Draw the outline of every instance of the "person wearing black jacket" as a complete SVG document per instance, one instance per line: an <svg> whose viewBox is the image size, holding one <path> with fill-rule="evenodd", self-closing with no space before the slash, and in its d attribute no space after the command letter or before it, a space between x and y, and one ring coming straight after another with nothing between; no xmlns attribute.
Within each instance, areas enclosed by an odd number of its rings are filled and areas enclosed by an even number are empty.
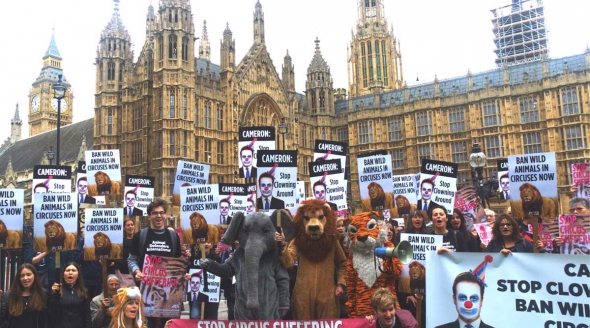
<svg viewBox="0 0 590 328"><path fill-rule="evenodd" d="M84 287L83 279L80 273L80 267L76 262L71 262L65 265L61 279L61 283L54 283L51 289L51 293L49 297L49 306L51 313L50 319L52 328L91 328L91 323L90 300Z"/></svg>
<svg viewBox="0 0 590 328"><path fill-rule="evenodd" d="M0 326L6 328L48 328L49 315L47 309L45 299L45 293L38 273L34 266L28 262L18 267L16 276L9 293L4 294L0 288Z"/></svg>
<svg viewBox="0 0 590 328"><path fill-rule="evenodd" d="M438 207L433 209L431 217L431 221L433 222L433 230L432 234L441 235L443 236L443 243L442 247L437 250L439 254L443 252L453 251L462 252L467 252L468 250L463 236L460 232L452 230L449 231L447 227L448 218L445 209L442 207Z"/></svg>
<svg viewBox="0 0 590 328"><path fill-rule="evenodd" d="M462 212L458 208L454 208L452 218L450 218L450 227L452 230L460 232L463 236L465 240L467 247L467 251L472 252L479 252L483 251L481 241L478 234L473 235L473 233L467 231L465 219Z"/></svg>

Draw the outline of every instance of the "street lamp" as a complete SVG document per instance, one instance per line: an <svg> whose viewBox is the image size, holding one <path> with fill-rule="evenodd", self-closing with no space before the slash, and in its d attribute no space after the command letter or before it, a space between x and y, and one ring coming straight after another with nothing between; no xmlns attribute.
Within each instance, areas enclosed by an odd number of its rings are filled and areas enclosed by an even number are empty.
<svg viewBox="0 0 590 328"><path fill-rule="evenodd" d="M469 160L472 170L471 170L473 182L475 186L483 206L485 209L485 201L483 195L483 179L482 172L483 174L483 169L486 165L487 156L484 154L479 144L475 141L472 147L472 151ZM475 174L475 173L477 173L477 178Z"/></svg>
<svg viewBox="0 0 590 328"><path fill-rule="evenodd" d="M54 92L54 98L57 99L58 108L57 109L57 143L56 160L56 164L59 165L60 161L60 136L61 114L61 100L65 98L66 92L66 86L62 82L62 76L60 73L58 76L58 81L52 85Z"/></svg>
<svg viewBox="0 0 590 328"><path fill-rule="evenodd" d="M52 164L52 163L55 157L55 153L52 148L52 146L51 145L49 151L47 151L47 158L50 164L51 166Z"/></svg>
<svg viewBox="0 0 590 328"><path fill-rule="evenodd" d="M284 150L286 149L285 142L285 135L286 135L288 131L288 127L286 123L284 116L281 120L281 122L278 127L278 131L279 133L282 137L282 150Z"/></svg>

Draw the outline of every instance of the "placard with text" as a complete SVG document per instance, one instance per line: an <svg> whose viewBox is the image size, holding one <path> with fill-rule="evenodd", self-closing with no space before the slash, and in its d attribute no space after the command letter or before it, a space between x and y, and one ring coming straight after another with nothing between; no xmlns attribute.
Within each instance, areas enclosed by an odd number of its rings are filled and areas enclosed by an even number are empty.
<svg viewBox="0 0 590 328"><path fill-rule="evenodd" d="M239 177L252 179L258 177L258 172L257 163L259 150L275 150L275 142L276 136L274 127L271 126L267 127L239 127L238 152L238 165Z"/></svg>
<svg viewBox="0 0 590 328"><path fill-rule="evenodd" d="M509 173L508 166L508 159L498 159L497 162L497 172L498 186L498 190L501 194L501 200L510 200L510 182L508 174Z"/></svg>
<svg viewBox="0 0 590 328"><path fill-rule="evenodd" d="M85 154L86 170L88 182L88 196L107 195L120 195L122 182L121 171L120 154L118 149L113 149L109 150L94 150L86 151Z"/></svg>
<svg viewBox="0 0 590 328"><path fill-rule="evenodd" d="M34 248L35 252L46 252L63 251L76 249L77 245L78 219L78 202L76 198L77 193L37 193L32 195L35 199L34 208Z"/></svg>
<svg viewBox="0 0 590 328"><path fill-rule="evenodd" d="M207 233L208 229L206 225L211 224L216 225L220 224L220 209L219 186L216 184L203 185L186 187L180 187L181 226L183 230L183 243L194 245L200 243L209 241Z"/></svg>
<svg viewBox="0 0 590 328"><path fill-rule="evenodd" d="M154 200L154 184L155 180L154 177L144 176L127 175L125 179L124 204L123 212L125 216L148 216L147 209L148 205Z"/></svg>
<svg viewBox="0 0 590 328"><path fill-rule="evenodd" d="M416 191L415 186L415 174L406 174L404 175L394 175L392 179L393 179L393 194L395 198L394 200L396 205L397 215L400 217L409 216L412 211L416 209L417 203Z"/></svg>
<svg viewBox="0 0 590 328"><path fill-rule="evenodd" d="M572 179L572 185L577 187L576 196L590 199L590 163L575 163L571 165Z"/></svg>
<svg viewBox="0 0 590 328"><path fill-rule="evenodd" d="M72 171L70 166L35 165L33 170L32 193L70 193L72 190L71 179ZM34 205L35 196L34 196L30 198Z"/></svg>
<svg viewBox="0 0 590 328"><path fill-rule="evenodd" d="M325 160L339 159L341 162L341 166L344 174L346 163L346 157L348 153L348 143L344 142L331 141L327 140L315 140L314 149L314 161Z"/></svg>
<svg viewBox="0 0 590 328"><path fill-rule="evenodd" d="M333 159L331 160L326 160L316 161L308 163L310 175L310 180L312 195L315 199L326 201L333 211L347 210L346 193L346 185L344 181L344 173L341 165L342 161L339 159Z"/></svg>
<svg viewBox="0 0 590 328"><path fill-rule="evenodd" d="M274 150L259 150L257 157L258 174L257 185L257 210L266 212L278 209L296 208L297 192L297 151L292 151L284 150L280 151Z"/></svg>
<svg viewBox="0 0 590 328"><path fill-rule="evenodd" d="M22 247L23 237L24 203L24 190L20 189L0 189L0 249L18 249Z"/></svg>
<svg viewBox="0 0 590 328"><path fill-rule="evenodd" d="M84 252L84 261L107 259L114 260L123 258L123 229L124 225L123 214L123 209L116 208L85 208L85 215Z"/></svg>
<svg viewBox="0 0 590 328"><path fill-rule="evenodd" d="M425 282L426 268L426 256L436 256L436 250L442 246L443 240L443 235L410 234L402 232L400 236L400 241L407 241L412 245L413 257L409 263L403 265L402 272L399 283L398 292L413 294L425 294L426 290Z"/></svg>
<svg viewBox="0 0 590 328"><path fill-rule="evenodd" d="M391 155L384 153L369 153L367 154L360 154L357 158L357 162L361 203L361 207L363 211L378 211L389 210L390 214L394 212L395 208L393 197L393 187L391 159Z"/></svg>
<svg viewBox="0 0 590 328"><path fill-rule="evenodd" d="M420 193L420 197L417 202L417 208L423 210L427 210L430 215L433 208L441 206L445 208L447 214L453 214L455 193L457 191L456 184L458 169L458 164L454 163L426 159L422 159L421 164Z"/></svg>
<svg viewBox="0 0 590 328"><path fill-rule="evenodd" d="M248 209L248 197L251 193L256 191L256 184L229 184L219 183L219 197L220 201L219 214L219 222L213 224L218 224L229 225L235 213L240 212L246 213Z"/></svg>

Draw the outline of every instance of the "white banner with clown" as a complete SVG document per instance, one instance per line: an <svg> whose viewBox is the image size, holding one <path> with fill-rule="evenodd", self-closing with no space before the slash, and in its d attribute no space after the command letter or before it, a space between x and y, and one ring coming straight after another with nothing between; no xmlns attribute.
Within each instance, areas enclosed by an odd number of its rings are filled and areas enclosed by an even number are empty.
<svg viewBox="0 0 590 328"><path fill-rule="evenodd" d="M310 182L312 190L312 194L315 199L326 201L332 210L333 211L347 210L346 195L346 187L344 183L344 175L340 159L334 159L332 160L328 160L316 161L308 163L310 175Z"/></svg>
<svg viewBox="0 0 590 328"><path fill-rule="evenodd" d="M258 150L257 159L258 172L257 189L258 196L256 207L258 211L272 212L277 209L288 209L296 207L297 177L297 151Z"/></svg>
<svg viewBox="0 0 590 328"><path fill-rule="evenodd" d="M423 210L428 212L429 216L434 208L439 207L444 207L447 214L453 214L455 194L457 190L456 185L458 170L458 164L454 163L424 159L422 159L421 170L420 198L417 202L417 209Z"/></svg>
<svg viewBox="0 0 590 328"><path fill-rule="evenodd" d="M268 127L239 127L239 135L238 146L239 150L238 157L238 164L239 162L238 172L240 178L253 179L257 178L259 174L258 173L257 163L258 157L258 150L275 150L275 140L276 136L274 127L270 126Z"/></svg>

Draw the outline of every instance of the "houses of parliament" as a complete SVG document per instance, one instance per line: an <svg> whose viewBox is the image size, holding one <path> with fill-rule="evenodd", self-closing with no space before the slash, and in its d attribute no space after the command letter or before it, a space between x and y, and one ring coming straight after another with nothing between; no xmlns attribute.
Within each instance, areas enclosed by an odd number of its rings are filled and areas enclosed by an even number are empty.
<svg viewBox="0 0 590 328"><path fill-rule="evenodd" d="M459 184L471 183L469 157L473 142L477 140L489 159L483 176L496 177L496 160L515 154L556 151L560 190L564 195L570 184L570 164L590 159L589 137L590 117L590 49L570 57L532 61L444 80L408 87L403 79L402 60L398 42L384 15L383 0L358 0L358 19L348 49L348 89L334 89L329 64L322 56L320 40L310 40L310 63L305 78L305 90L295 90L294 66L288 52L283 59L280 71L274 66L266 47L265 30L279 27L265 25L265 14L260 0L254 4L252 44L242 60L236 60L235 41L229 26L224 30L219 50L211 46L205 24L197 42L190 0L160 0L157 9L150 5L146 13L146 37L136 61L132 52L131 40L116 6L109 22L97 39L94 118L72 124L76 109L71 94L67 93L60 115L52 100L51 86L60 74L67 75L60 67L63 59L53 38L44 57L41 75L32 83L27 111L30 137L21 139L22 109L17 108L11 121L12 135L0 148L0 187L26 189L25 203L30 204L33 165L49 164L45 153L55 141L57 114L61 116L61 164L75 167L86 149L120 149L123 175L146 175L156 177L155 195L171 196L178 159L210 164L210 183L241 183L237 173L237 134L240 126L278 126L287 123L286 148L299 150L299 180L309 181L308 163L312 160L315 138L349 142L349 177L352 206L361 209L356 160L358 153L385 150L391 154L394 175L419 172L422 157L459 163ZM220 51L220 63L210 62L211 51Z"/></svg>

